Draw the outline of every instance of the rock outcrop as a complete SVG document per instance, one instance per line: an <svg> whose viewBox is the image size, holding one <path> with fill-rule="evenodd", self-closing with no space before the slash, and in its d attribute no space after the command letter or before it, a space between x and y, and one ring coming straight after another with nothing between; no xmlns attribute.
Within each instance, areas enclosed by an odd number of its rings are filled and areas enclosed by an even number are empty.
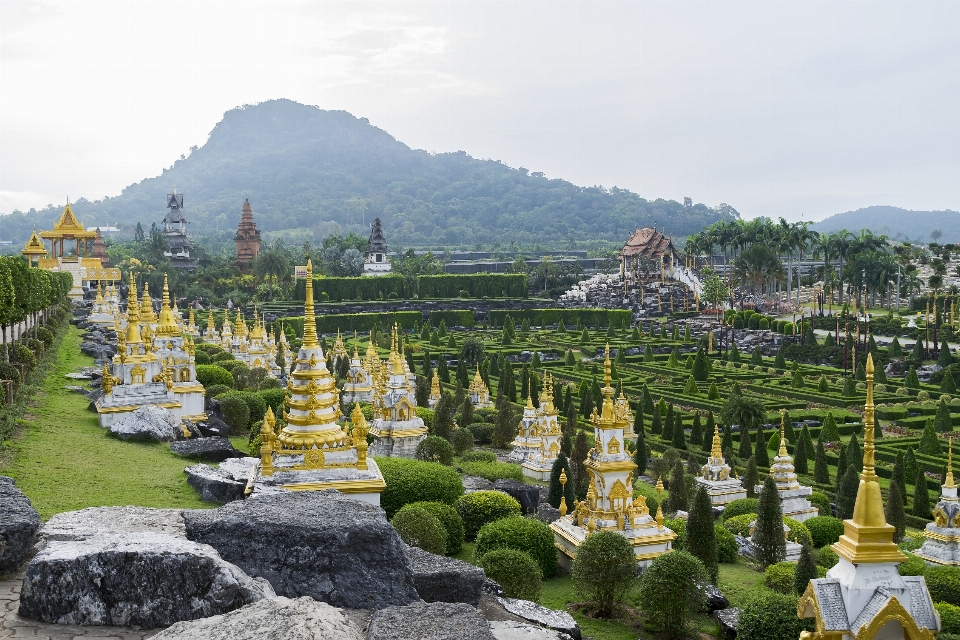
<svg viewBox="0 0 960 640"><path fill-rule="evenodd" d="M41 523L39 515L28 498L17 488L11 478L0 475L0 574L16 571L29 557L32 552L36 535Z"/></svg>
<svg viewBox="0 0 960 640"><path fill-rule="evenodd" d="M179 509L162 509L128 506L123 507L92 507L78 511L64 512L55 515L41 528L40 537L42 542L59 541L77 541L102 534L147 533L160 533L186 540L183 519L183 511Z"/></svg>
<svg viewBox="0 0 960 640"><path fill-rule="evenodd" d="M513 497L520 503L523 514L536 515L540 501L540 492L538 487L533 485L529 485L513 480L501 479L494 482L494 489L504 492Z"/></svg>
<svg viewBox="0 0 960 640"><path fill-rule="evenodd" d="M224 437L202 437L200 438L191 438L187 440L179 440L171 443L170 447L172 452L180 456L197 458L212 462L220 462L232 458L243 458L246 454L234 448L229 439Z"/></svg>
<svg viewBox="0 0 960 640"><path fill-rule="evenodd" d="M310 596L338 607L358 609L378 609L419 601L412 570L403 543L379 507L349 498L334 490L316 492L278 492L227 504L217 509L185 512L187 538L213 546L227 560L236 564L249 574L269 580L278 594L288 597Z"/></svg>
<svg viewBox="0 0 960 640"><path fill-rule="evenodd" d="M154 636L153 640L262 640L269 638L288 640L364 640L365 636L340 610L308 597L293 599L278 597L270 599L265 599L228 613L189 622L179 622Z"/></svg>
<svg viewBox="0 0 960 640"><path fill-rule="evenodd" d="M495 640L488 621L469 605L461 603L441 603L419 603L408 606L383 608L373 615L368 632L368 640L388 640L429 638L431 640Z"/></svg>
<svg viewBox="0 0 960 640"><path fill-rule="evenodd" d="M154 440L164 442L170 442L182 437L181 420L168 410L155 405L146 405L124 415L110 426L109 430L112 435L124 440Z"/></svg>
<svg viewBox="0 0 960 640"><path fill-rule="evenodd" d="M406 553L412 565L415 586L420 598L426 602L460 602L478 606L486 579L483 569L462 561L434 554L415 547L407 547Z"/></svg>
<svg viewBox="0 0 960 640"><path fill-rule="evenodd" d="M169 534L136 532L116 534L98 534L78 540L50 540L28 565L21 590L19 612L22 617L57 624L136 626L151 628L165 627L179 621L195 619L225 613L276 594L266 581L252 579L235 566L222 560L213 548Z"/></svg>
<svg viewBox="0 0 960 640"><path fill-rule="evenodd" d="M496 598L500 605L508 612L530 623L557 631L567 636L573 640L581 640L581 632L579 626L570 614L565 611L548 609L536 603L526 600L506 598Z"/></svg>
<svg viewBox="0 0 960 640"><path fill-rule="evenodd" d="M199 464L184 468L188 484L195 489L203 501L210 502L225 503L241 499L245 492L246 480L237 480L230 472L204 464Z"/></svg>
<svg viewBox="0 0 960 640"><path fill-rule="evenodd" d="M553 630L525 623L508 621L490 621L490 629L496 640L568 640L568 636Z"/></svg>

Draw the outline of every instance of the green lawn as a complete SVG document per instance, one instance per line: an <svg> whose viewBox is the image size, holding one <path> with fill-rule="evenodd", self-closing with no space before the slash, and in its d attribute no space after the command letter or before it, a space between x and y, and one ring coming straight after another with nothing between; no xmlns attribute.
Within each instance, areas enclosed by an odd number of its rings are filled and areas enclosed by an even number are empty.
<svg viewBox="0 0 960 640"><path fill-rule="evenodd" d="M728 599L732 607L742 607L748 600L757 595L765 593L773 593L770 589L764 585L764 573L756 571L739 559L736 564L729 564L723 563L719 564L718 587Z"/></svg>
<svg viewBox="0 0 960 640"><path fill-rule="evenodd" d="M187 484L183 469L192 462L170 452L168 444L129 443L110 437L98 426L96 414L88 409L88 401L83 395L64 390L65 385L74 384L65 374L93 364L93 360L79 352L80 332L72 326L60 346L58 355L21 425L19 433L5 443L6 450L0 463L0 474L14 478L18 486L32 501L44 521L57 513L93 506L133 505L151 507L202 508L214 506L201 502L195 491Z"/></svg>

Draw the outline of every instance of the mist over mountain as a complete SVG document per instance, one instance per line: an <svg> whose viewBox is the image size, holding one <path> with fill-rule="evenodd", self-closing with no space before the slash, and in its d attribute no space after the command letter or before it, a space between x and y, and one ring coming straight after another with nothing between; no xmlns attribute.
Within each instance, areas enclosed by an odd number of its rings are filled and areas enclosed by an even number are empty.
<svg viewBox="0 0 960 640"><path fill-rule="evenodd" d="M894 240L909 240L926 243L934 240L942 244L960 242L960 213L951 210L939 211L914 211L891 206L872 206L852 211L835 214L813 225L811 229L824 232L834 232L842 228L856 233L862 228L869 229L876 234L883 234ZM938 229L942 235L938 238L930 234Z"/></svg>
<svg viewBox="0 0 960 640"><path fill-rule="evenodd" d="M146 227L163 219L167 192L185 193L185 211L193 234L236 228L244 198L249 198L259 227L266 232L288 230L293 237L318 239L329 233L356 231L365 235L374 217L381 217L389 242L406 246L530 243L565 244L572 240L624 240L634 228L655 225L676 236L687 236L716 221L740 216L732 207L644 199L630 191L616 188L583 187L494 161L476 159L463 152L433 154L409 147L367 121L343 111L328 111L283 99L233 109L215 126L206 143L155 176L124 188L120 195L99 201L76 200L74 212L87 226L118 224L131 230L139 221ZM62 209L62 205L0 216L0 238L14 241L17 249L34 227L50 229Z"/></svg>

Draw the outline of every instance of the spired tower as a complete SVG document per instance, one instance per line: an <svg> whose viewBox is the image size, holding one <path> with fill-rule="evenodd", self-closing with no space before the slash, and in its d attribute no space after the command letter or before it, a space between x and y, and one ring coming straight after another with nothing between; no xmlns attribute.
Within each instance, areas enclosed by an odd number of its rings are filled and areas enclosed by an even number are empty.
<svg viewBox="0 0 960 640"><path fill-rule="evenodd" d="M252 492L270 491L277 487L294 491L336 489L363 501L379 505L381 492L387 486L374 460L367 457L367 425L361 413L355 410L352 417L353 429L348 435L337 421L341 418L339 394L317 338L312 287L312 262L308 260L303 341L296 358L294 369L288 378L283 417L286 424L278 434L274 433L275 417L270 409L264 420L261 434L263 441L259 474Z"/></svg>
<svg viewBox="0 0 960 640"><path fill-rule="evenodd" d="M952 470L952 437L948 445L948 461L947 472L941 490L941 497L933 512L934 522L927 524L924 531L925 542L915 553L930 564L951 565L960 565L960 502L958 502L958 490Z"/></svg>
<svg viewBox="0 0 960 640"><path fill-rule="evenodd" d="M364 264L363 270L363 274L375 276L391 272L391 266L388 260L387 253L387 246L383 232L380 219L376 218L371 227L371 232L368 241L367 257Z"/></svg>
<svg viewBox="0 0 960 640"><path fill-rule="evenodd" d="M183 194L177 194L175 188L173 194L167 194L167 206L169 210L162 221L169 248L164 254L174 266L180 269L193 270L197 268L197 264L190 256L192 245L188 238L186 226L189 222L185 217L182 210L184 203Z"/></svg>
<svg viewBox="0 0 960 640"><path fill-rule="evenodd" d="M832 547L839 557L839 563L829 570L826 578L811 580L798 602L797 609L799 618L814 618L816 631L801 633L801 640L839 640L844 637L860 640L933 640L941 625L923 576L900 576L896 567L906 559L893 541L894 527L885 521L881 490L875 468L873 382L874 370L872 354L868 354L866 368L866 400L864 418L863 468L852 518L844 521L844 533Z"/></svg>
<svg viewBox="0 0 960 640"><path fill-rule="evenodd" d="M747 497L747 492L743 487L740 479L731 477L731 467L726 464L722 454L721 441L718 428L715 424L715 432L713 436L711 453L696 480L697 484L705 488L710 498L712 505L716 507L724 507L730 502Z"/></svg>
<svg viewBox="0 0 960 640"><path fill-rule="evenodd" d="M809 502L808 496L812 494L812 488L800 485L792 459L787 450L785 434L786 410L781 413L780 443L778 453L770 470L770 474L775 480L781 502L783 516L801 522L817 516L820 511ZM758 494L762 489L761 485L754 489Z"/></svg>
<svg viewBox="0 0 960 640"><path fill-rule="evenodd" d="M261 237L260 233L253 218L253 214L248 199L245 199L242 209L241 220L238 226L235 237L236 249L236 259L238 264L243 265L248 264L257 258L260 249Z"/></svg>

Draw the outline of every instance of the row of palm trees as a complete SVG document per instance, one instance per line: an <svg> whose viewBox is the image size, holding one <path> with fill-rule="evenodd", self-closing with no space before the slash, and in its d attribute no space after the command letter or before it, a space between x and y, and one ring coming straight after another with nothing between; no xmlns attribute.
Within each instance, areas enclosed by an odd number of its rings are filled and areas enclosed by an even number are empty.
<svg viewBox="0 0 960 640"><path fill-rule="evenodd" d="M781 217L778 222L763 217L750 220L719 221L688 238L687 251L695 255L722 256L727 283L739 285L743 291L761 295L777 294L778 300L784 286L787 300L800 300L800 265L805 256L824 261L820 276L830 300L835 292L840 305L847 294L860 305L862 292L866 292L873 306L879 302L891 307L898 285L900 297L911 297L920 291L921 283L913 260L923 250L907 243L891 244L886 236L873 234L869 229L862 229L857 235L845 229L831 233L817 232L811 229L809 222L789 223Z"/></svg>

